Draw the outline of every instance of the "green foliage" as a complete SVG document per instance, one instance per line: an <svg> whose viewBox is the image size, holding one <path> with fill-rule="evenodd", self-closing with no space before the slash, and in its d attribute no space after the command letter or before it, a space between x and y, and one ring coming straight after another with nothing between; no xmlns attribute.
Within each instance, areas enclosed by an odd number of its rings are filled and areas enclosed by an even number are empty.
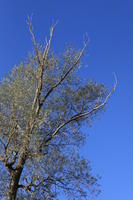
<svg viewBox="0 0 133 200"><path fill-rule="evenodd" d="M86 136L82 130L84 122L89 123L103 109L104 105L100 106L105 100L107 91L104 85L90 81L82 82L77 70L81 66L80 62L81 58L81 51L76 51L69 47L62 55L58 56L48 50L48 55L46 55L46 48L43 52L34 42L35 50L35 54L19 65L14 67L11 72L3 80L0 85L0 146L1 150L0 154L1 161L5 166L5 174L6 180L2 178L6 189L12 177L12 171L15 171L19 165L21 156L23 152L26 158L23 167L18 186L18 198L37 199L58 199L58 195L62 192L70 199L83 199L94 191L98 193L97 182L97 178L93 177L89 162L79 156L78 151L79 147L84 143ZM7 190L0 189L1 198L7 194ZM44 63L44 53L46 57Z"/></svg>

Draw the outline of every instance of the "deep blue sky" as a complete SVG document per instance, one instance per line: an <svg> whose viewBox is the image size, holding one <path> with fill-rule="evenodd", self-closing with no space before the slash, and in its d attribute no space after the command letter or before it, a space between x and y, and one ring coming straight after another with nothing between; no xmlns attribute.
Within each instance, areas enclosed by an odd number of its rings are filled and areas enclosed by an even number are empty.
<svg viewBox="0 0 133 200"><path fill-rule="evenodd" d="M59 20L54 36L53 47L62 50L66 43L71 43L76 47L82 47L83 36L87 31L91 40L88 50L88 56L85 60L88 67L81 73L84 73L86 78L91 77L99 82L103 82L109 87L111 87L113 82L113 77L112 72L116 72L118 79L118 85L116 93L111 98L106 111L103 115L100 115L99 119L95 121L92 128L87 130L90 135L86 146L83 150L83 154L91 161L94 173L98 173L102 176L101 185L102 193L96 200L133 200L133 120L132 116L133 112L133 29L133 0L74 0L52 0L25 0L21 1L17 0L12 1L8 0L0 0L0 77L4 76L13 66L23 60L27 54L32 48L31 40L26 23L27 16L33 14L33 24L39 41L42 41L48 33L52 20Z"/></svg>

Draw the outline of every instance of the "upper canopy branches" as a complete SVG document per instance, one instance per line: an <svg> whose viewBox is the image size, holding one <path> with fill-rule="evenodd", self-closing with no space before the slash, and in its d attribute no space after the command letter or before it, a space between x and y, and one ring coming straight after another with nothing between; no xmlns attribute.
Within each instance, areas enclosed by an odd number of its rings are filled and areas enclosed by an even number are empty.
<svg viewBox="0 0 133 200"><path fill-rule="evenodd" d="M96 114L100 113L106 105L110 97L116 88L117 82L116 75L115 77L115 81L111 91L109 93L103 84L99 84L93 81L82 81L82 78L78 72L78 69L81 64L81 60L87 45L88 41L84 42L83 48L77 51L70 47L67 48L61 55L57 55L50 50L55 25L51 27L50 32L49 40L47 40L44 49L41 48L36 41L31 21L29 18L28 22L29 30L31 34L34 48L34 53L26 61L18 66L13 68L10 74L7 75L0 84L0 146L1 150L0 155L0 161L2 161L10 173L16 170L19 162L23 155L26 155L24 163L27 171L29 172L32 164L33 173L25 186L25 176L26 172L22 176L22 180L18 187L29 192L34 187L41 191L46 191L52 195L53 193L53 185L64 190L68 193L72 193L69 187L65 187L66 182L72 189L75 196L77 191L81 196L85 194L83 185L91 187L95 185L96 179L92 177L90 170L89 164L78 158L74 160L75 151L72 158L70 155L74 151L75 147L82 143L84 136L81 125L84 121L88 122L94 118ZM73 146L74 143L74 149L68 148L68 145ZM65 178L63 180L63 173ZM67 163L70 163L68 167ZM37 186L39 183L39 189Z"/></svg>

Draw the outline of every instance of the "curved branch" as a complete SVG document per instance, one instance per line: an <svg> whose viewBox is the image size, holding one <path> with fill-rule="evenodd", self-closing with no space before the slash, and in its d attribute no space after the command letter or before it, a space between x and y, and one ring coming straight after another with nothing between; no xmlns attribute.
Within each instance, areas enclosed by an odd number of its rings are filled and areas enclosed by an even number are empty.
<svg viewBox="0 0 133 200"><path fill-rule="evenodd" d="M106 97L104 101L104 102L97 106L93 107L90 111L79 114L74 115L73 117L64 123L59 126L54 132L51 137L47 139L48 140L44 142L46 142L50 141L53 137L57 135L60 130L68 124L74 121L82 119L82 118L87 117L95 111L96 111L102 108L107 104L108 100L113 93L115 92L117 84L117 78L115 74L114 75L115 81L114 85L112 89Z"/></svg>

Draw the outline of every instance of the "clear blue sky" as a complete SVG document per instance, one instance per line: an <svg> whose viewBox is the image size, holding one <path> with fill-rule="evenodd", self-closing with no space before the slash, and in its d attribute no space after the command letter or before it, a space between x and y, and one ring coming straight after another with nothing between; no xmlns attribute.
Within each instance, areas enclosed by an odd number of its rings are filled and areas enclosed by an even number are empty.
<svg viewBox="0 0 133 200"><path fill-rule="evenodd" d="M83 34L88 32L91 40L88 50L89 55L86 59L86 64L89 66L84 70L86 78L91 77L99 82L103 82L111 88L113 80L112 72L116 72L118 79L118 85L117 90L110 100L106 112L95 121L92 128L87 130L90 135L87 144L83 150L83 154L91 161L94 173L98 173L102 176L101 185L102 193L96 200L133 200L133 117L132 119L133 111L133 25L133 0L74 0L55 0L13 0L0 0L0 76L1 77L12 68L13 65L17 64L24 59L28 51L30 51L32 47L30 37L26 23L27 16L33 14L33 21L35 30L40 41L48 34L49 27L53 19L55 20L59 20L58 26L56 28L53 44L53 48L57 47L57 50L62 50L66 43L71 42L76 48L82 46Z"/></svg>

